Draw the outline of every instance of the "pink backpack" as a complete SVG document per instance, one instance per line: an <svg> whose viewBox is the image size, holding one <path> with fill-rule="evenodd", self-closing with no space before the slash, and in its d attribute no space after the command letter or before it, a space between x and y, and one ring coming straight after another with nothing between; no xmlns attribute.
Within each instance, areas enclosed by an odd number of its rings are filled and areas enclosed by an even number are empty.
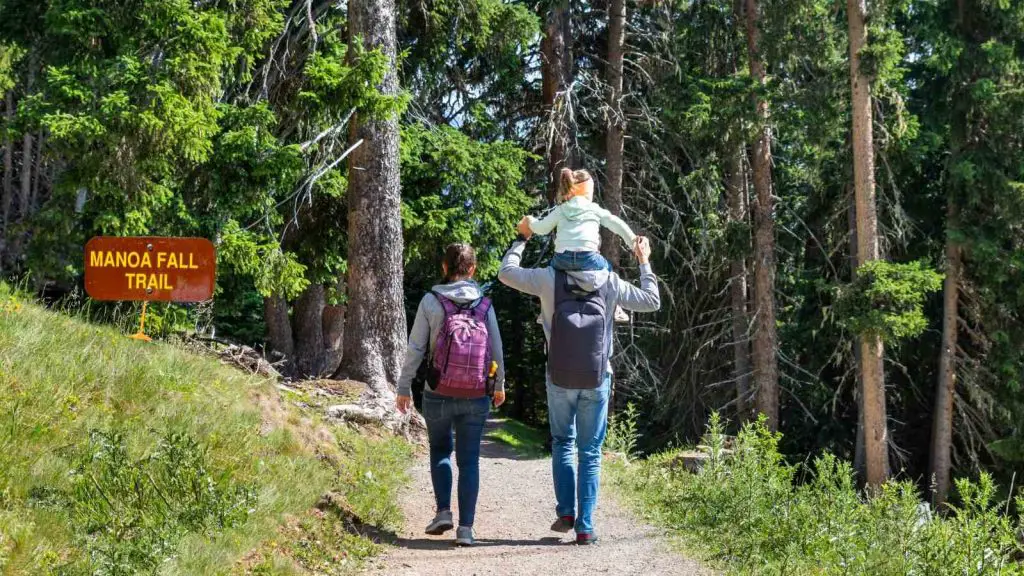
<svg viewBox="0 0 1024 576"><path fill-rule="evenodd" d="M435 292L435 296L444 309L444 320L438 334L431 365L433 391L441 395L464 398L478 398L487 395L487 371L491 361L491 352L487 324L487 316L491 306L490 299L483 297L474 304L459 305Z"/></svg>

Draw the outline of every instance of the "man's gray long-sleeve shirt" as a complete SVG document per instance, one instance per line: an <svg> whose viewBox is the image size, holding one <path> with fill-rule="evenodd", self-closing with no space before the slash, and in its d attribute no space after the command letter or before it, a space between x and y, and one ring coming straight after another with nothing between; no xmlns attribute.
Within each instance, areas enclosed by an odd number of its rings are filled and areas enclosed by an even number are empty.
<svg viewBox="0 0 1024 576"><path fill-rule="evenodd" d="M611 283L606 298L606 310L614 310L617 305L626 310L637 312L654 312L660 308L660 297L657 279L649 263L640 266L641 275L639 288L621 279L615 273L604 270L567 272L569 279L581 288L588 291L597 290L607 283ZM501 282L514 289L541 298L541 321L546 339L550 340L550 328L554 312L555 298L555 271L552 267L538 268L524 268L520 265L526 242L516 241L504 256L498 277ZM615 315L609 313L607 320L606 333L611 334ZM607 371L611 373L610 363Z"/></svg>

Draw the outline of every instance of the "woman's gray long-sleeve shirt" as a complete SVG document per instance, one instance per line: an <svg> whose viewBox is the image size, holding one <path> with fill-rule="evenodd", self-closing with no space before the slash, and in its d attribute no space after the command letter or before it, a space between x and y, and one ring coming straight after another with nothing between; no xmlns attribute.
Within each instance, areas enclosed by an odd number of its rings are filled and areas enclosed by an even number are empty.
<svg viewBox="0 0 1024 576"><path fill-rule="evenodd" d="M401 376L398 383L398 395L411 396L411 383L422 361L435 346L439 331L444 321L444 308L433 293L427 293L421 300L410 334ZM487 316L487 326L492 358L498 364L494 391L504 391L505 370L501 337L495 311L492 305ZM482 293L478 284L470 279L449 284L436 285L431 290L459 304L473 302L482 298Z"/></svg>

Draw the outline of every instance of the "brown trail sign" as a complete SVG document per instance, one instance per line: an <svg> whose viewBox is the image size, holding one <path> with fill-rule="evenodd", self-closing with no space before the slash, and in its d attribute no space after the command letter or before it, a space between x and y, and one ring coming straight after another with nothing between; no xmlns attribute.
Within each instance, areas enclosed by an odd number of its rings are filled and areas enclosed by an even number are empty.
<svg viewBox="0 0 1024 576"><path fill-rule="evenodd" d="M88 295L97 300L120 300L143 301L143 307L139 332L133 337L148 340L143 331L147 301L184 302L196 302L210 299L213 295L216 267L215 249L211 241L201 238L142 237L94 237L85 245L85 288Z"/></svg>

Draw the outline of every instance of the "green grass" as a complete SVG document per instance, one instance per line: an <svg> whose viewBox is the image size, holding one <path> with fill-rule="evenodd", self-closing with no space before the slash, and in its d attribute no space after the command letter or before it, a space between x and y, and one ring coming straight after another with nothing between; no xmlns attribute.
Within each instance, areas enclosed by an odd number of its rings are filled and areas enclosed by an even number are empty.
<svg viewBox="0 0 1024 576"><path fill-rule="evenodd" d="M272 382L234 370L209 357L195 355L168 344L136 342L111 328L93 325L34 306L0 285L0 574L222 574L233 573L289 574L350 572L378 548L370 539L353 534L370 526L393 531L401 522L394 495L403 480L410 449L403 441L388 437L376 438L322 422L314 413L304 414L282 400ZM336 504L321 511L312 507L328 491L337 495Z"/></svg>
<svg viewBox="0 0 1024 576"><path fill-rule="evenodd" d="M528 458L545 458L549 453L544 449L547 438L547 431L532 427L512 418L497 418L496 421L501 425L491 431L485 436L489 439L509 445L519 454Z"/></svg>
<svg viewBox="0 0 1024 576"><path fill-rule="evenodd" d="M917 488L910 482L891 482L869 499L857 490L851 465L830 455L820 456L806 472L806 481L795 483L798 467L787 465L777 451L778 436L760 426L748 425L737 438L732 455L725 449L719 421L713 416L706 441L712 454L698 474L686 472L672 452L629 463L624 460L612 461L608 467L611 486L646 519L669 528L683 549L732 574L869 574L882 576L962 574L1021 575L1024 568L1018 561L1024 551L1018 539L1024 532L1020 520L1004 513L1009 503L996 499L997 489L985 474L977 482L957 481L960 505L944 517L923 512Z"/></svg>

